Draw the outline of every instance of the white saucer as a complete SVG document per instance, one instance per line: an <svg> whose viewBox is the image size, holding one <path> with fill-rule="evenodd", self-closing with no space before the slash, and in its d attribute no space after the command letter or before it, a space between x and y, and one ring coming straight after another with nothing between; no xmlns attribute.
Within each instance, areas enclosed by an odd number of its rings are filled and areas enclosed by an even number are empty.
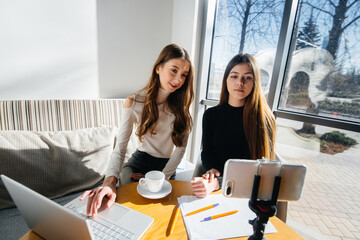
<svg viewBox="0 0 360 240"><path fill-rule="evenodd" d="M166 180L165 179L161 190L160 191L155 193L151 192L150 192L145 188L141 186L140 185L139 183L137 186L137 192L142 196L149 199L157 199L162 198L166 196L171 193L172 189L172 185Z"/></svg>

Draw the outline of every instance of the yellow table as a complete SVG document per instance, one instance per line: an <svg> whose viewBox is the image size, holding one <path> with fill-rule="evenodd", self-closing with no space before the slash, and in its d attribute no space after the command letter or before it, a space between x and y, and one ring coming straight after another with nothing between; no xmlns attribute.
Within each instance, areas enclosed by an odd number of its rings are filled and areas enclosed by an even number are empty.
<svg viewBox="0 0 360 240"><path fill-rule="evenodd" d="M133 183L121 186L117 188L117 197L116 202L123 205L143 213L154 218L154 222L141 239L154 239L158 240L163 239L188 239L184 223L179 214L176 223L175 228L170 236L167 236L169 225L169 223L174 212L175 207L178 203L177 198L183 195L192 195L192 190L189 182L171 180L172 187L172 191L168 196L161 199L146 199L138 194L136 188L138 183ZM269 234L265 234L265 237L269 240L297 240L304 239L282 221L276 217L271 217L270 221L278 231L277 233ZM35 232L30 231L20 238L22 240L42 240ZM249 237L241 237L233 239L245 240Z"/></svg>

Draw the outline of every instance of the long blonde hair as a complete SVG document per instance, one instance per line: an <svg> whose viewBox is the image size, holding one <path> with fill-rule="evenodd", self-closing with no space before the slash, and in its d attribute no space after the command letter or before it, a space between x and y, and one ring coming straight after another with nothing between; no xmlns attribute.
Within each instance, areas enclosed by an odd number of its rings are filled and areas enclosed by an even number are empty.
<svg viewBox="0 0 360 240"><path fill-rule="evenodd" d="M227 88L227 79L232 68L238 64L244 63L249 65L253 72L254 76L254 85L252 90L245 100L243 119L244 129L252 159L259 159L263 157L270 159L275 159L275 154L274 149L276 129L276 120L268 105L265 97L261 89L261 78L259 68L257 67L255 58L249 54L239 53L231 59L226 68L223 79L219 105L227 103L229 98L229 92Z"/></svg>
<svg viewBox="0 0 360 240"><path fill-rule="evenodd" d="M190 114L190 106L194 98L193 85L193 67L188 52L183 48L175 44L170 44L163 49L159 55L153 67L152 74L148 83L144 90L145 90L145 98L143 111L140 124L139 125L136 133L141 141L143 137L149 130L151 134L156 134L154 130L156 126L159 115L158 109L156 101L160 85L160 81L159 76L156 72L156 68L172 59L179 58L186 60L190 65L189 73L188 74L183 85L174 92L169 95L167 99L167 104L171 112L175 115L175 119L173 125L172 140L175 146L183 146L185 143L185 138L192 129L192 118Z"/></svg>

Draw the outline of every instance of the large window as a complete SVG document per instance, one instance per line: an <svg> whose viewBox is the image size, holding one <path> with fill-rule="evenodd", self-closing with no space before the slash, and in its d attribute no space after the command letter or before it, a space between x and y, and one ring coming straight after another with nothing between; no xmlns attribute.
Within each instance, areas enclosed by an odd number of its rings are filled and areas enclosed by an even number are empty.
<svg viewBox="0 0 360 240"><path fill-rule="evenodd" d="M360 168L360 83L360 0L285 0L281 1L253 0L208 0L209 5L216 5L207 16L202 65L200 88L200 103L204 105L216 105L219 98L224 70L231 57L240 52L246 52L254 55L261 70L263 92L268 96L269 104L277 118L276 152L286 161L305 164L308 169L302 198L298 201L289 203L288 216L288 223L305 238L327 239L334 235L338 239L358 239L360 206L353 203L358 197L359 188L355 180ZM199 107L199 120L205 108ZM201 121L197 121L196 129L201 129ZM303 229L311 229L304 234ZM196 142L202 141L198 136Z"/></svg>
<svg viewBox="0 0 360 240"><path fill-rule="evenodd" d="M220 0L217 5L216 18L213 39L207 98L209 99L218 100L221 88L222 78L226 65L235 54L241 52L245 52L254 55L261 67L262 83L263 90L266 94L269 89L269 79L273 67L280 30L284 6L284 0Z"/></svg>
<svg viewBox="0 0 360 240"><path fill-rule="evenodd" d="M359 13L360 1L353 0L349 1L310 0L299 3L289 54L290 56L287 62L286 68L285 79L281 94L281 98L279 109L286 110L339 119L360 122L360 116L360 25Z"/></svg>

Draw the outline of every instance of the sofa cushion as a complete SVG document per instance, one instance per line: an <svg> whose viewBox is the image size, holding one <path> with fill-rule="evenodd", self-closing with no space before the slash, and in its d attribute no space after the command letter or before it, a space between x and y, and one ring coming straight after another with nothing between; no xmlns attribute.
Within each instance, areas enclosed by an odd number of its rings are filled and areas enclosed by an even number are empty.
<svg viewBox="0 0 360 240"><path fill-rule="evenodd" d="M0 131L0 173L5 175L23 184L45 196L51 198L55 198L60 197L72 192L89 188L101 181L105 173L111 153L113 149L116 131L116 127L97 127L70 131L46 132L18 131ZM0 209L7 208L14 205L1 180L0 183Z"/></svg>

